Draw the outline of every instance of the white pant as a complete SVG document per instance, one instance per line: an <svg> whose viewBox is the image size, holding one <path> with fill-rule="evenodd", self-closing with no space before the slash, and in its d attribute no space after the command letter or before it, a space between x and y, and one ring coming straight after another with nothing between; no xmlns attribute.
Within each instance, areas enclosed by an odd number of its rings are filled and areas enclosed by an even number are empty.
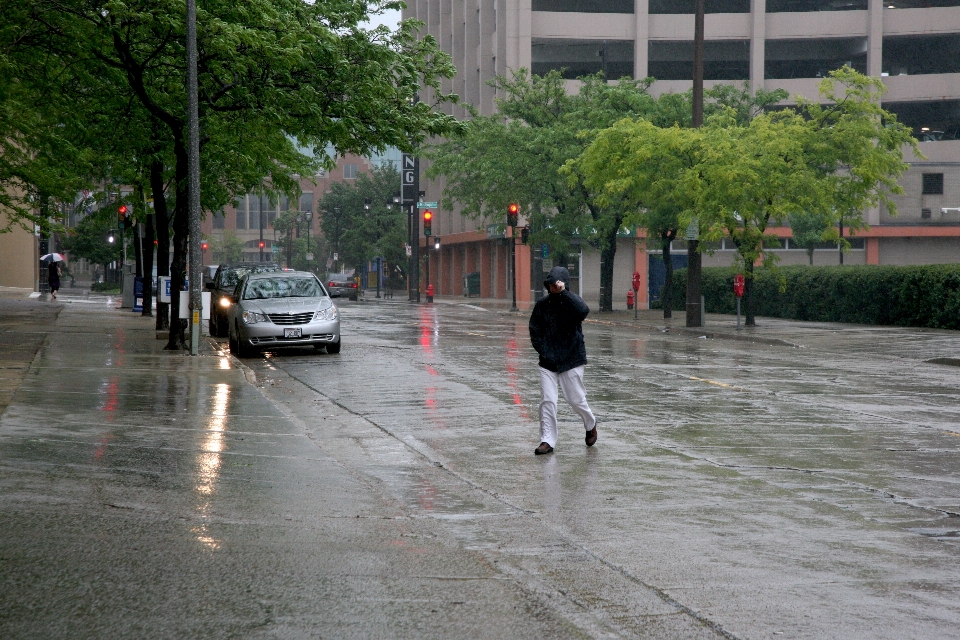
<svg viewBox="0 0 960 640"><path fill-rule="evenodd" d="M558 439L557 414L558 388L562 391L565 400L584 421L585 432L591 430L596 424L596 419L588 405L583 380L584 367L580 366L560 374L539 367L540 375L542 396L540 406L540 440L555 448Z"/></svg>

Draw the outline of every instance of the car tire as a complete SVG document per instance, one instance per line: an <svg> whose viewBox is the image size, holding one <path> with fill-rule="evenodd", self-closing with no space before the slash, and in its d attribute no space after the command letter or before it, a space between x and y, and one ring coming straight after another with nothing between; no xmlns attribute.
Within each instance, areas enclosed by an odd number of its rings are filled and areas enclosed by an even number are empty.
<svg viewBox="0 0 960 640"><path fill-rule="evenodd" d="M326 349L329 354L336 354L340 353L341 349L341 341L339 340L334 343L330 343L326 345Z"/></svg>
<svg viewBox="0 0 960 640"><path fill-rule="evenodd" d="M235 341L236 347L235 355L239 358L248 358L254 355L253 348L247 345L245 340L240 337L239 332L237 332L237 337Z"/></svg>

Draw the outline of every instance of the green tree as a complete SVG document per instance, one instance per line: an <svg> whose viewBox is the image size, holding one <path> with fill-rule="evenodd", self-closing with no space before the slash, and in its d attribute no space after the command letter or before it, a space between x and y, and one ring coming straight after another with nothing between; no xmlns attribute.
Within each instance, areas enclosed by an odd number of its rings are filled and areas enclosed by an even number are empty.
<svg viewBox="0 0 960 640"><path fill-rule="evenodd" d="M792 231L792 242L798 246L806 250L808 256L809 264L813 266L813 257L816 246L824 242L825 237L829 238L833 219L832 215L822 212L794 212L788 215L788 221Z"/></svg>
<svg viewBox="0 0 960 640"><path fill-rule="evenodd" d="M85 217L73 228L66 233L62 241L65 250L70 252L71 257L85 259L91 262L105 267L108 263L119 260L122 255L122 235L115 233L116 225L116 214L114 209L110 207L99 210ZM108 242L110 237L114 237L114 242Z"/></svg>
<svg viewBox="0 0 960 640"><path fill-rule="evenodd" d="M221 263L239 262L242 258L243 243L237 235L235 231L227 229L220 233L213 236L210 242L211 255L212 255L214 262Z"/></svg>
<svg viewBox="0 0 960 640"><path fill-rule="evenodd" d="M896 181L906 168L902 148L917 145L909 130L879 106L883 83L846 68L834 72L820 84L824 105L800 99L797 108L759 114L744 125L733 108L714 114L700 130L663 129L649 122L624 120L600 134L577 162L589 185L603 194L601 201L625 200L651 207L664 203L679 208L681 225L698 218L701 239L709 242L729 237L737 248L737 267L746 274L746 324L753 325L752 277L755 264L774 265L775 255L762 249L777 240L767 232L770 226L813 211L831 212L831 230L842 211L851 228L863 228L862 209L884 202L893 213L896 209L888 194L902 192Z"/></svg>
<svg viewBox="0 0 960 640"><path fill-rule="evenodd" d="M575 166L569 165L563 175L559 172L568 161L579 156L597 131L626 116L645 117L671 126L679 118L689 119L689 112L676 107L686 99L672 95L659 101L648 95L649 80L624 80L608 84L600 75L584 77L578 93L569 95L560 72L551 72L541 77L521 70L509 77L498 77L491 83L503 97L498 100L498 115L474 118L465 124L462 134L451 138L429 151L433 162L426 175L445 178L444 207L460 206L463 214L486 222L503 223L508 204L516 201L533 228L532 241L551 246L556 264L564 263L577 234L602 252L600 311L612 310L613 271L617 236L630 209L624 203L612 198L600 203Z"/></svg>
<svg viewBox="0 0 960 640"><path fill-rule="evenodd" d="M361 271L365 263L382 256L388 264L400 267L402 274L404 269L407 216L400 206L394 206L392 200L401 179L397 167L390 162L371 169L370 173L360 174L354 184L335 183L319 202L318 209L321 213L321 226L330 251L339 253L339 263Z"/></svg>
<svg viewBox="0 0 960 640"><path fill-rule="evenodd" d="M405 22L393 33L383 27L370 32L357 26L371 12L399 8L400 2L352 0L306 3L299 0L255 0L243 3L214 0L198 6L198 34L203 208L216 211L234 195L268 184L275 193L297 193L297 177L333 163L333 154L351 152L365 155L392 145L410 150L427 136L446 133L455 120L411 99L422 85L436 88L441 101L456 98L439 92L441 79L453 75L453 67L431 37L416 39L414 22ZM186 273L187 199L184 26L183 3L177 0L139 0L103 3L86 0L25 0L18 8L8 39L17 58L18 81L30 89L51 84L45 79L63 76L79 87L88 80L104 102L105 131L125 108L144 135L128 139L136 157L127 156L125 165L146 168L158 217L165 206L166 185L171 180L174 305ZM182 323L172 323L168 348L183 347ZM156 162L161 163L161 179L156 179Z"/></svg>

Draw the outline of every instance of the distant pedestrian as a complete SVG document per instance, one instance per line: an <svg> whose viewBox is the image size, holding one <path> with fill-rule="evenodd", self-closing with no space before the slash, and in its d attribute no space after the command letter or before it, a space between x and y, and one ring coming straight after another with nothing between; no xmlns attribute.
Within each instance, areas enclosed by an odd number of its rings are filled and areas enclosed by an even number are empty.
<svg viewBox="0 0 960 640"><path fill-rule="evenodd" d="M60 287L60 277L62 274L59 263L60 262L51 260L48 266L48 282L51 292L52 299L57 299L57 293Z"/></svg>
<svg viewBox="0 0 960 640"><path fill-rule="evenodd" d="M554 267L543 283L550 294L536 303L529 322L529 330L532 343L539 356L539 369L541 385L540 422L540 445L534 450L537 455L553 452L558 439L557 418L558 389L562 391L565 400L583 420L586 432L585 441L587 446L593 446L597 439L596 418L587 403L583 377L584 366L587 362L586 353L582 330L582 321L588 316L589 308L579 296L569 291L569 271L562 267Z"/></svg>

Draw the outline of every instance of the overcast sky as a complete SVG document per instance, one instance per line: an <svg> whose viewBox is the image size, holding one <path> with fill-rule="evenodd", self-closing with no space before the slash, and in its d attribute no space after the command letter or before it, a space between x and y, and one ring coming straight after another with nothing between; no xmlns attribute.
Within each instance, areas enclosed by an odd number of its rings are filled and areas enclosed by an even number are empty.
<svg viewBox="0 0 960 640"><path fill-rule="evenodd" d="M386 12L375 19L368 23L371 29L382 24L387 25L391 30L395 30L400 19L400 10L392 10Z"/></svg>

